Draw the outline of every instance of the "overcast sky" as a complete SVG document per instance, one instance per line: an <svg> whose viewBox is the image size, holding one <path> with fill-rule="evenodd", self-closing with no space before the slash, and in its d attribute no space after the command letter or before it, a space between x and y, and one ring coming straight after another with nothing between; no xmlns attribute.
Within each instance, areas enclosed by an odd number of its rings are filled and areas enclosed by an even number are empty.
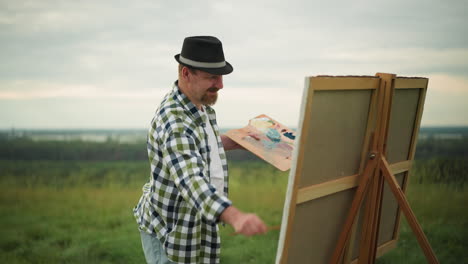
<svg viewBox="0 0 468 264"><path fill-rule="evenodd" d="M213 35L222 40L226 58L234 67L234 72L224 77L224 88L216 105L219 125L223 127L240 127L246 125L249 119L264 113L289 126L297 126L305 76L322 75L373 75L377 72L395 73L401 76L420 76L430 78L422 125L468 125L468 20L466 0L436 1L432 0L340 1L327 0L319 1L239 1L156 1L28 1L0 0L0 128L147 128L156 108L177 77L177 64L173 56L179 53L184 37L194 35Z"/></svg>

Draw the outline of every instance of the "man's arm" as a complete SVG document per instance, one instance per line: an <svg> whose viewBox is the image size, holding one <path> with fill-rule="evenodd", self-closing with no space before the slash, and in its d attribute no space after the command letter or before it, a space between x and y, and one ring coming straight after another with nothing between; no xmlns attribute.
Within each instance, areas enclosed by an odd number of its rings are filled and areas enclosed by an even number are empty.
<svg viewBox="0 0 468 264"><path fill-rule="evenodd" d="M257 215L248 213L244 213L238 210L235 206L229 206L221 213L220 220L231 225L234 229L236 233L241 234L246 236L250 236L259 234L263 234L267 232L267 227L263 222Z"/></svg>
<svg viewBox="0 0 468 264"><path fill-rule="evenodd" d="M259 234L263 234L267 232L267 228L263 221L255 214L247 213L242 212L234 206L230 205L222 212L220 216L220 220L232 226L237 234L241 234L246 236L250 236ZM225 135L221 135L221 139L225 150L246 149L240 145L227 136Z"/></svg>
<svg viewBox="0 0 468 264"><path fill-rule="evenodd" d="M170 176L181 195L184 199L191 207L196 208L207 221L211 223L219 222L221 213L232 204L228 198L216 192L215 188L209 183L209 179L204 174L204 167L207 166L200 154L195 139L183 133L173 133L167 139L165 143L161 148L164 163L166 163L170 170Z"/></svg>

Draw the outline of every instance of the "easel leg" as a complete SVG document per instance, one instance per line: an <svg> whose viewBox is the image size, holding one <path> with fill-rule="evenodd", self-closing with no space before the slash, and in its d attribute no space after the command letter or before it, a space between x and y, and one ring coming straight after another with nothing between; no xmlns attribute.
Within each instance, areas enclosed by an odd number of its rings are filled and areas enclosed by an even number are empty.
<svg viewBox="0 0 468 264"><path fill-rule="evenodd" d="M427 259L428 263L435 264L439 263L425 235L414 214L402 190L399 186L394 176L391 172L388 163L384 157L382 157L382 163L381 170L383 175L395 197L396 198L401 209L405 215L409 224L419 243Z"/></svg>
<svg viewBox="0 0 468 264"><path fill-rule="evenodd" d="M358 264L371 264L375 263L376 254L378 245L378 235L380 224L381 208L383 188L383 179L380 170L376 170L376 171L372 180L368 194L365 209L366 215L363 223L369 223L362 227L362 231L361 238L359 255Z"/></svg>
<svg viewBox="0 0 468 264"><path fill-rule="evenodd" d="M371 256L370 248L371 246L372 234L374 230L373 226L375 214L376 190L376 179L375 174L370 181L369 190L365 198L366 200L364 206L364 216L363 223L369 223L362 226L361 235L361 239L359 243L359 253L358 264L368 264L370 260Z"/></svg>
<svg viewBox="0 0 468 264"><path fill-rule="evenodd" d="M344 226L338 240L337 244L330 262L330 264L339 264L346 244L350 236L350 232L357 214L362 203L364 196L368 190L369 182L373 174L376 167L376 162L380 156L369 161L362 175L355 195Z"/></svg>

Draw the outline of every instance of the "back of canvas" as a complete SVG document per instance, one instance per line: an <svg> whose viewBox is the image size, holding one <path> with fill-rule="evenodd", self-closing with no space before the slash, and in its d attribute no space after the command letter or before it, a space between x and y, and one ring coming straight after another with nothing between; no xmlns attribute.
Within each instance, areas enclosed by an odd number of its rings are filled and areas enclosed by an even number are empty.
<svg viewBox="0 0 468 264"><path fill-rule="evenodd" d="M376 94L380 81L379 77L341 77L321 76L307 78L301 112L301 116L286 200L283 215L283 220L277 256L277 263L328 263L333 252L354 196L359 176L365 165L364 158L367 153L369 144L376 121ZM422 112L421 103L428 80L400 78L395 80L395 86L388 138L388 160L398 171L397 179L400 185L404 186L411 161L414 155L415 129L419 127L420 116ZM383 205L378 244L380 248L379 254L395 246L399 222L398 206L388 189L384 189ZM361 217L358 216L351 240L349 260L356 259L358 255Z"/></svg>

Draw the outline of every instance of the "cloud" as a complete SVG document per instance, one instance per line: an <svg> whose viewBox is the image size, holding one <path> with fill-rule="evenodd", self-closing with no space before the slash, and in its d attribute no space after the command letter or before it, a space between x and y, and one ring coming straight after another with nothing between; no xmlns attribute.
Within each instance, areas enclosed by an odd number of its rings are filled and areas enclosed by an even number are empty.
<svg viewBox="0 0 468 264"><path fill-rule="evenodd" d="M132 92L125 90L120 90L116 89L109 92L108 89L102 89L99 87L91 85L82 85L78 84L72 85L62 83L44 82L40 82L29 80L20 80L22 81L2 82L0 84L3 88L0 92L0 100L20 100L41 99L54 98L58 99L63 98L102 99L117 98L136 99L157 98L161 99L165 93L162 89L144 90L136 90Z"/></svg>
<svg viewBox="0 0 468 264"><path fill-rule="evenodd" d="M436 74L434 75L429 75L429 82L428 87L429 91L432 90L437 91L435 92L445 93L457 96L465 97L465 99L468 99L468 77L457 77L449 75L443 74Z"/></svg>
<svg viewBox="0 0 468 264"><path fill-rule="evenodd" d="M466 103L468 98L468 77L457 77L441 74L434 75L429 75L429 80L427 93L425 103L425 107L422 121L422 125L431 126L437 126L446 125L450 126L459 125L463 125L468 126L468 120L466 117L468 114L468 104Z"/></svg>
<svg viewBox="0 0 468 264"><path fill-rule="evenodd" d="M183 38L189 35L209 34L218 36L223 42L226 58L234 67L234 73L225 77L225 87L217 106L218 114L226 126L244 125L247 120L260 113L270 114L287 125L296 125L305 76L324 74L335 75L373 75L377 72L389 72L407 76L421 76L430 78L424 121L432 124L443 123L453 117L452 123L465 122L457 114L465 111L466 97L465 89L468 76L468 34L462 34L468 19L465 13L465 1L455 0L448 3L434 0L422 1L363 1L251 1L199 0L195 6L191 1L74 1L0 1L0 107L2 124L40 125L30 117L38 108L45 115L55 116L46 122L51 126L71 124L65 117L57 114L63 108L77 119L72 125L103 125L134 126L134 116L145 116L142 109L152 109L169 89L177 75L173 56L180 51ZM93 113L112 108L103 116L73 112L83 104ZM120 112L118 106L128 102L125 114ZM106 118L106 123L92 118Z"/></svg>

